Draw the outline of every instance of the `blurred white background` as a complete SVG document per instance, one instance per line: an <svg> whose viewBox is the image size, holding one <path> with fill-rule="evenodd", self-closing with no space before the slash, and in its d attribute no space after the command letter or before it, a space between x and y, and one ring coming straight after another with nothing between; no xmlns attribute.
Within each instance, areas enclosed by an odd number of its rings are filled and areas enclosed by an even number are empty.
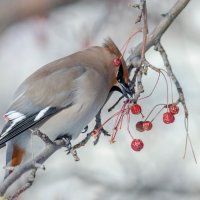
<svg viewBox="0 0 200 200"><path fill-rule="evenodd" d="M136 132L134 126L141 117L134 117L131 122L132 130L135 136L143 139L145 146L141 153L133 152L129 145L131 141L125 129L118 134L117 142L113 145L109 145L109 138L102 136L97 146L93 146L92 141L78 151L81 161L76 163L71 156L66 156L64 149L59 150L45 163L46 171L39 170L33 186L18 199L25 200L106 200L131 200L135 199L142 200L200 200L200 140L198 124L200 120L200 108L199 104L200 92L200 79L199 70L200 60L199 56L200 48L200 24L199 1L193 0L180 15L162 38L162 42L166 49L174 71L183 88L190 114L189 123L189 128L196 154L199 163L196 165L193 159L190 148L188 148L186 159L182 159L185 144L184 115L182 108L173 125L163 125L160 115L155 121L152 131L148 134L141 134ZM0 113L2 117L11 102L13 93L21 82L29 75L40 67L54 60L85 48L91 45L101 45L105 38L110 36L120 48L132 30L136 29L134 21L137 14L136 10L127 5L132 2L124 0L92 1L86 0L58 8L47 15L30 18L22 22L14 24L0 34L0 98ZM163 1L153 0L147 1L149 20L149 28L151 32L161 18L161 14L167 12L176 1L170 0ZM145 115L156 104L164 101L166 83L160 81L158 88L152 97L141 102ZM149 71L148 76L144 78L144 82L146 94L150 92L156 80L157 74ZM161 68L163 64L158 53L151 50L147 53L148 61ZM0 185L3 179L5 161L5 149L0 149ZM138 36L129 46L130 50L142 39ZM103 121L111 115L104 108ZM110 106L120 95L114 95L109 103ZM3 128L3 118L1 118L0 124ZM111 126L107 126L107 130L111 131ZM118 110L122 104L115 109Z"/></svg>

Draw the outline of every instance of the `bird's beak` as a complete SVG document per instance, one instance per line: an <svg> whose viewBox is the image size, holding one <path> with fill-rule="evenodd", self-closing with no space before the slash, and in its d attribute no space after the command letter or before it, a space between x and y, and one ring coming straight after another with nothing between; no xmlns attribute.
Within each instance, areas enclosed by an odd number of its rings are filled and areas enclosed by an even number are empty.
<svg viewBox="0 0 200 200"><path fill-rule="evenodd" d="M124 83L123 84L119 84L120 88L122 92L125 97L129 98L129 96L132 97L133 93L130 89L128 85L129 84Z"/></svg>

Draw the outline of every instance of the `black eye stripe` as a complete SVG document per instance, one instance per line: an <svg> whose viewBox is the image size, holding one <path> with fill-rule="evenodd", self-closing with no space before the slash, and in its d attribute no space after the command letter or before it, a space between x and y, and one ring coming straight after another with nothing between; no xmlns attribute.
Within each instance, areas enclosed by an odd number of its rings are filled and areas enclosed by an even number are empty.
<svg viewBox="0 0 200 200"><path fill-rule="evenodd" d="M124 74L122 65L120 65L117 76L117 81L122 85L127 88L130 87L128 85L125 81L123 76Z"/></svg>
<svg viewBox="0 0 200 200"><path fill-rule="evenodd" d="M116 79L117 79L117 80L121 87L121 90L124 96L128 98L127 94L130 94L128 95L132 96L132 92L131 92L128 84L126 83L123 74L124 76L123 66L121 65L120 64L119 68Z"/></svg>
<svg viewBox="0 0 200 200"><path fill-rule="evenodd" d="M122 65L120 65L119 68L117 75L117 81L121 83L124 82L123 74L124 74Z"/></svg>

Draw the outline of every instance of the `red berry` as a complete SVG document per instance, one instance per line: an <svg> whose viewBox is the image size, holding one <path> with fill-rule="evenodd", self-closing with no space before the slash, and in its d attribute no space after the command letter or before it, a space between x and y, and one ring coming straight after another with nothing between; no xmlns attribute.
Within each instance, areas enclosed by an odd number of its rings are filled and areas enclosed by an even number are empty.
<svg viewBox="0 0 200 200"><path fill-rule="evenodd" d="M117 67L119 67L121 65L121 61L120 58L116 58L113 60L113 64Z"/></svg>
<svg viewBox="0 0 200 200"><path fill-rule="evenodd" d="M171 104L169 108L170 112L174 115L178 113L179 111L179 107L175 104Z"/></svg>
<svg viewBox="0 0 200 200"><path fill-rule="evenodd" d="M143 124L143 129L147 131L151 130L153 125L152 126L152 122L148 121L144 121Z"/></svg>
<svg viewBox="0 0 200 200"><path fill-rule="evenodd" d="M141 132L145 131L144 130L143 125L143 121L140 121L136 123L136 130L140 131Z"/></svg>
<svg viewBox="0 0 200 200"><path fill-rule="evenodd" d="M140 151L144 146L144 142L143 144L142 140L138 139L133 139L132 143L131 144L131 148L135 151Z"/></svg>
<svg viewBox="0 0 200 200"><path fill-rule="evenodd" d="M139 114L142 112L141 106L138 104L134 104L131 106L131 110L132 114L138 115Z"/></svg>
<svg viewBox="0 0 200 200"><path fill-rule="evenodd" d="M173 123L175 119L174 116L171 112L167 112L163 114L163 122L167 124Z"/></svg>

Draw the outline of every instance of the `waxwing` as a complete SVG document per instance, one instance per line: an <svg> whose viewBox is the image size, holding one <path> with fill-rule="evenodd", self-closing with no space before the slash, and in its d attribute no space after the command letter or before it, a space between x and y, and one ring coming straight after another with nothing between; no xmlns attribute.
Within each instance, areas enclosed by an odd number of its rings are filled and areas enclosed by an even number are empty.
<svg viewBox="0 0 200 200"><path fill-rule="evenodd" d="M30 129L37 129L46 134L52 141L64 137L69 136L73 139L77 138L80 133L95 116L105 103L113 86L120 86L122 91L126 96L129 91L128 84L128 72L123 57L118 49L111 39L105 41L102 47L92 47L57 60L42 67L27 78L19 87L15 93L13 102L4 116L6 123L0 135L0 148L7 146L6 153L6 165L12 167L19 165L23 160L26 155L30 154Z"/></svg>

